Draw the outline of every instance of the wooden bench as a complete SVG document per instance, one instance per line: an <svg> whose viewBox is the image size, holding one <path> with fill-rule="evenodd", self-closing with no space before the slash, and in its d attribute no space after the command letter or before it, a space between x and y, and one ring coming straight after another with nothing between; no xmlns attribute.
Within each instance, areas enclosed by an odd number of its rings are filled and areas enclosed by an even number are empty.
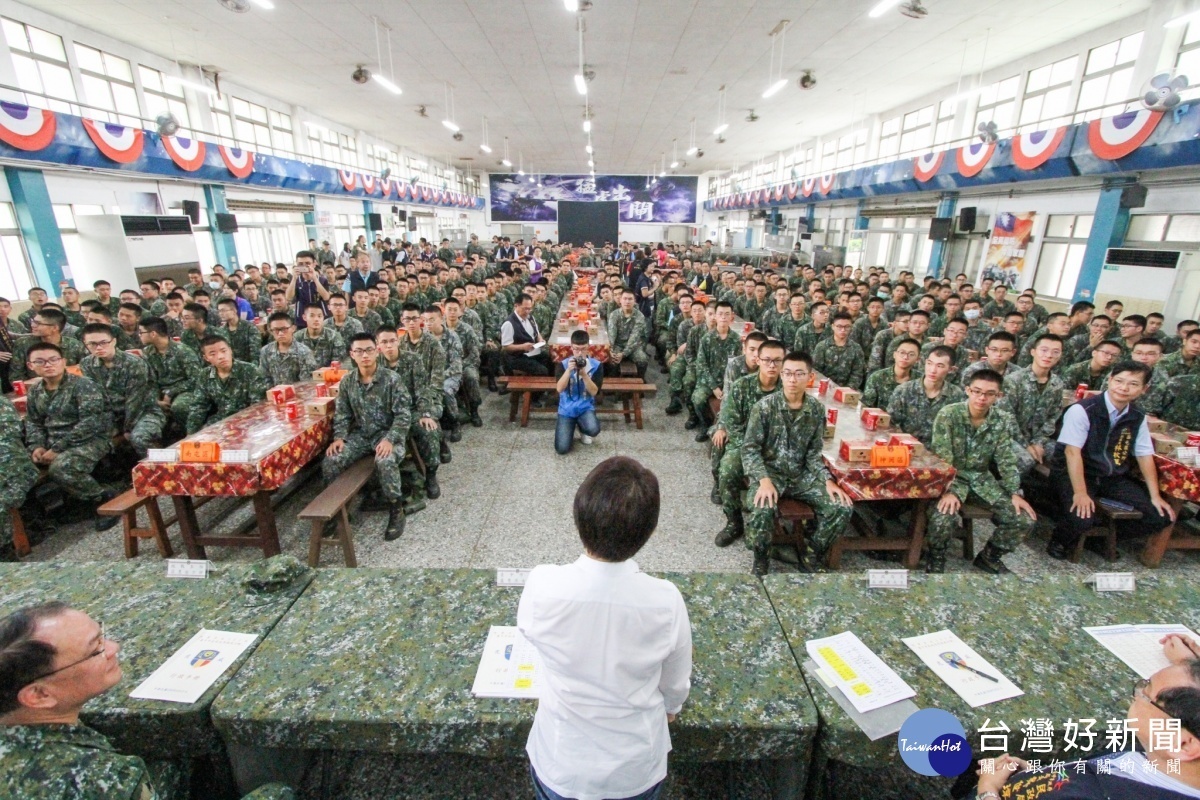
<svg viewBox="0 0 1200 800"><path fill-rule="evenodd" d="M975 520L991 520L992 513L990 509L972 504L962 504L959 513L962 519L962 526L963 534L962 539L964 560L972 561L975 555L974 550L973 526Z"/></svg>
<svg viewBox="0 0 1200 800"><path fill-rule="evenodd" d="M339 475L298 514L299 518L313 520L309 543L308 562L309 567L318 567L325 525L332 519L337 519L338 538L342 547L346 567L357 567L347 506L357 495L374 474L374 456L369 456L360 459Z"/></svg>
<svg viewBox="0 0 1200 800"><path fill-rule="evenodd" d="M771 545L793 545L803 554L805 546L805 539L803 530L805 523L815 519L815 514L811 507L800 501L786 497L779 500L778 509Z"/></svg>
<svg viewBox="0 0 1200 800"><path fill-rule="evenodd" d="M1069 561L1076 564L1081 560L1087 539L1093 537L1105 537L1104 555L1105 560L1111 562L1118 560L1119 556L1117 545L1117 523L1122 520L1140 520L1143 515L1140 511L1119 509L1105 505L1103 501L1098 501L1095 508L1096 525L1080 536L1069 556Z"/></svg>
<svg viewBox="0 0 1200 800"><path fill-rule="evenodd" d="M138 539L153 539L162 557L167 558L173 557L174 553L166 532L177 521L177 517L163 518L155 496L138 496L134 489L129 489L98 508L97 513L103 516L121 516L123 523L123 538L125 558L135 558L138 554ZM145 507L150 527L140 527L137 522L137 511ZM211 497L201 497L194 500L194 507L198 508L215 498Z"/></svg>
<svg viewBox="0 0 1200 800"><path fill-rule="evenodd" d="M27 534L22 517L18 509L14 508L10 510L13 532L13 537L15 552L18 557L23 557L29 554L32 550Z"/></svg>
<svg viewBox="0 0 1200 800"><path fill-rule="evenodd" d="M515 375L502 378L510 392L510 422L516 421L519 412L521 427L527 427L532 414L557 415L557 408L532 408L532 395L536 392L550 392L556 389L557 379L546 376L531 376ZM596 415L622 415L626 423L634 422L638 430L643 430L643 412L642 399L644 394L655 392L657 387L636 378L606 378L596 401L607 391L621 396L621 408L604 408L597 403L595 410Z"/></svg>

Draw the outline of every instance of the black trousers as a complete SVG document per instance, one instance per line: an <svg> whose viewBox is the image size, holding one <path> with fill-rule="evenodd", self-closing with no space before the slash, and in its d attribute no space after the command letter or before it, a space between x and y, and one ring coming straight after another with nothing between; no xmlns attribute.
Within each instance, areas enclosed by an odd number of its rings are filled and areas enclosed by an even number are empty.
<svg viewBox="0 0 1200 800"><path fill-rule="evenodd" d="M1087 484L1088 494L1095 501L1109 499L1130 505L1142 513L1142 520L1123 520L1118 522L1118 534L1125 536L1149 535L1158 532L1170 524L1171 520L1152 505L1147 489L1143 483L1128 476L1117 476L1090 480ZM1059 503L1059 515L1052 539L1070 548L1075 545L1079 537L1096 525L1096 514L1085 520L1070 510L1074 492L1066 470L1053 472L1053 487Z"/></svg>
<svg viewBox="0 0 1200 800"><path fill-rule="evenodd" d="M540 356L532 357L524 355L505 353L503 357L505 365L509 373L519 373L532 376L551 376L551 369L548 356L544 353Z"/></svg>

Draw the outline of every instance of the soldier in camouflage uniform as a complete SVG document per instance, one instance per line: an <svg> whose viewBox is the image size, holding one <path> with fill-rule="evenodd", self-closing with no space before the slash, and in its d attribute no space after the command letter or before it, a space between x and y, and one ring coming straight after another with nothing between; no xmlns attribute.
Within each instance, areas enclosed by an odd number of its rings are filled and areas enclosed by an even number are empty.
<svg viewBox="0 0 1200 800"><path fill-rule="evenodd" d="M310 350L317 368L328 368L333 361L344 361L347 356L346 346L340 335L332 328L326 326L326 319L320 307L316 305L309 305L304 312L306 327L299 335L299 342Z"/></svg>
<svg viewBox="0 0 1200 800"><path fill-rule="evenodd" d="M412 400L405 382L397 373L382 367L374 336L360 332L351 338L349 354L357 367L342 378L335 406L333 441L327 450L322 466L323 477L328 482L358 460L373 453L375 458L375 471L383 497L389 506L389 517L384 538L390 541L402 536L405 526L404 497L401 474L407 439L412 422Z"/></svg>
<svg viewBox="0 0 1200 800"><path fill-rule="evenodd" d="M360 287L353 292L352 300L355 306L348 312L348 317L357 321L365 333L373 333L384 324L382 317L369 306L370 296L369 290ZM424 303L418 304L418 308L422 307Z"/></svg>
<svg viewBox="0 0 1200 800"><path fill-rule="evenodd" d="M862 407L879 408L886 408L895 389L919 376L914 369L919 359L919 344L914 340L909 339L901 342L895 351L893 365L873 372L868 378L862 396Z"/></svg>
<svg viewBox="0 0 1200 800"><path fill-rule="evenodd" d="M885 327L878 332L872 340L870 352L868 354L867 371L869 375L883 368L885 354L891 344L899 339L909 338L907 334L908 326L911 316L910 312L905 311L897 314L895 318ZM914 339L920 348L921 342Z"/></svg>
<svg viewBox="0 0 1200 800"><path fill-rule="evenodd" d="M870 357L875 337L888 327L888 322L882 317L883 301L876 297L871 297L866 304L866 314L860 316L855 320L851 334L851 340L859 345L866 357Z"/></svg>
<svg viewBox="0 0 1200 800"><path fill-rule="evenodd" d="M790 294L786 286L780 286L774 290L773 297L774 303L762 313L757 327L770 337L783 341L792 341L792 339L782 339L780 325L783 320L790 316L791 312L789 306Z"/></svg>
<svg viewBox="0 0 1200 800"><path fill-rule="evenodd" d="M758 372L758 350L762 343L769 339L762 331L753 331L742 340L742 354L731 357L727 362L722 383L722 406L735 382L746 376ZM720 413L709 433L712 438L712 445L710 449L710 458L713 483L711 498L714 503L720 503L718 492L720 464L724 454L725 433Z"/></svg>
<svg viewBox="0 0 1200 800"><path fill-rule="evenodd" d="M236 301L231 298L222 298L218 303L218 313L222 322L221 327L230 343L236 360L254 363L259 359L263 344L261 332L255 324L240 318Z"/></svg>
<svg viewBox="0 0 1200 800"><path fill-rule="evenodd" d="M847 387L861 391L865 378L866 359L859 346L850 340L853 321L848 313L839 312L830 323L833 338L818 343L813 353L814 369L831 380L834 385Z"/></svg>
<svg viewBox="0 0 1200 800"><path fill-rule="evenodd" d="M1182 346L1179 350L1162 358L1159 365L1169 377L1175 377L1186 374L1200 374L1200 328L1190 332L1184 337Z"/></svg>
<svg viewBox="0 0 1200 800"><path fill-rule="evenodd" d="M277 312L270 315L268 319L268 331L275 341L262 347L259 358L259 367L270 385L292 384L312 379L312 374L318 367L312 351L295 339L296 329L290 317L285 314Z"/></svg>
<svg viewBox="0 0 1200 800"><path fill-rule="evenodd" d="M911 337L920 343L923 349L927 341L930 314L919 309L910 313L906 336L895 337L889 343L883 353L881 368L892 365L895 348L903 337Z"/></svg>
<svg viewBox="0 0 1200 800"><path fill-rule="evenodd" d="M921 350L920 359L927 357L934 347L941 345L951 348L955 353L955 368L951 373L949 380L954 383L959 383L962 370L971 364L970 353L963 343L967 330L967 323L960 318L947 323L941 341L926 341Z"/></svg>
<svg viewBox="0 0 1200 800"><path fill-rule="evenodd" d="M446 355L440 343L430 334L421 330L421 311L412 303L405 305L402 311L403 330L398 331L399 341L397 346L400 353L415 357L410 363L420 390L420 398L417 402L419 413L414 419L410 430L426 466L425 493L430 500L440 498L440 488L436 476L442 453L443 438L439 422L443 412L443 391Z"/></svg>
<svg viewBox="0 0 1200 800"><path fill-rule="evenodd" d="M1003 395L996 409L1008 412L1013 422L1012 440L1011 444L1020 476L1028 475L1037 464L1048 464L1056 444L1054 433L1057 422L1062 413L1062 393L1065 385L1053 372L1061 358L1062 340L1052 334L1043 334L1032 342L1029 349L1035 353L1030 367L1009 369L1003 380Z"/></svg>
<svg viewBox="0 0 1200 800"><path fill-rule="evenodd" d="M10 381L25 380L34 374L28 368L27 359L30 348L41 342L52 344L59 348L69 366L77 365L87 353L78 339L64 337L62 332L66 322L62 312L55 309L44 309L32 318L33 335L18 337L13 347L13 354L10 364L9 373Z"/></svg>
<svg viewBox="0 0 1200 800"><path fill-rule="evenodd" d="M1080 384L1086 384L1089 391L1098 391L1107 379L1114 363L1120 360L1121 352L1119 343L1109 340L1105 340L1096 345L1092 351L1090 359L1070 365L1059 372L1060 378L1066 388L1073 390Z"/></svg>
<svg viewBox="0 0 1200 800"><path fill-rule="evenodd" d="M968 322L968 329L964 344L968 349L980 354L984 350L988 338L992 333L990 325L983 323L980 300L972 298L964 302L962 314Z"/></svg>
<svg viewBox="0 0 1200 800"><path fill-rule="evenodd" d="M772 321L772 331L767 333L787 345L795 342L798 331L810 321L806 311L806 302L802 294L797 293L790 296L788 302L788 313L781 317L775 317Z"/></svg>
<svg viewBox="0 0 1200 800"><path fill-rule="evenodd" d="M713 451L722 453L716 471L718 490L717 496L727 520L725 527L716 535L715 544L719 547L726 547L744 534L744 520L742 507L745 484L741 450L751 409L764 397L777 391L779 387L779 375L786 350L782 342L774 340L763 341L756 355L757 370L737 380L729 387L722 405L717 433L713 433Z"/></svg>
<svg viewBox="0 0 1200 800"><path fill-rule="evenodd" d="M970 394L966 402L954 403L943 408L934 420L931 451L955 467L956 477L929 515L927 572L944 572L947 548L959 523L958 513L965 502L991 509L995 529L991 539L973 561L975 567L992 575L1009 572L1001 560L1003 555L1014 550L1033 528L1037 515L1020 494L1020 475L1012 446L1011 433L1016 424L1007 411L993 407L1002 394L1002 380L991 370L983 370L973 375L967 388ZM999 480L991 472L993 466L999 475Z"/></svg>
<svg viewBox="0 0 1200 800"><path fill-rule="evenodd" d="M895 390L887 406L893 427L917 437L927 448L931 441L933 421L940 410L950 404L964 401L967 397L962 389L947 380L953 365L953 351L948 348L937 347L933 350L925 360L923 377L901 385Z"/></svg>
<svg viewBox="0 0 1200 800"><path fill-rule="evenodd" d="M1062 365L1067 366L1083 361L1090 360L1092 352L1099 343L1109 339L1112 332L1112 321L1107 315L1100 315L1093 318L1088 324L1086 332L1074 335L1065 344Z"/></svg>
<svg viewBox="0 0 1200 800"><path fill-rule="evenodd" d="M209 365L208 369L202 371L194 383L195 398L190 408L186 434L191 435L207 425L225 418L246 408L255 403L264 401L269 384L258 366L244 362L235 361L228 341L216 336L210 336L201 342L204 358Z"/></svg>
<svg viewBox="0 0 1200 800"><path fill-rule="evenodd" d="M1168 379L1167 387L1160 412L1161 418L1190 431L1200 430L1200 374L1188 374Z"/></svg>
<svg viewBox="0 0 1200 800"><path fill-rule="evenodd" d="M634 293L628 289L621 291L619 308L611 313L607 320L607 326L611 349L611 355L606 365L606 374L613 376L619 375L621 363L627 360L636 364L638 378L644 378L649 358L646 350L648 333L645 317L637 307Z"/></svg>
<svg viewBox="0 0 1200 800"><path fill-rule="evenodd" d="M747 546L754 554L754 575L765 575L769 569L769 550L781 498L793 498L810 506L815 514L815 526L809 539L817 562L823 561L832 541L846 528L852 513L852 501L830 477L822 457L825 411L821 403L808 397L805 392L812 367L808 356L794 353L786 357L781 370L782 390L766 396L751 408L741 449L744 473L750 484L743 497ZM802 570L815 565L807 553L801 558Z"/></svg>
<svg viewBox="0 0 1200 800"><path fill-rule="evenodd" d="M691 333L696 326L705 327L705 305L688 295L681 297L681 312L675 321L673 330L669 334L670 350L667 354L666 359L669 382L670 402L665 413L674 416L685 408L684 380L693 355L688 353L688 344ZM686 407L691 408L689 398Z"/></svg>
<svg viewBox="0 0 1200 800"><path fill-rule="evenodd" d="M97 464L111 449L110 433L112 425L101 388L88 379L67 373L61 350L54 345L43 342L33 346L29 352L31 366L42 380L29 388L24 431L25 444L35 464L46 466L50 477L72 496L99 505L116 495L112 492L104 490L91 474ZM117 518L96 516L96 530L106 530L114 525Z"/></svg>
<svg viewBox="0 0 1200 800"><path fill-rule="evenodd" d="M27 329L31 329L33 317L37 315L48 300L48 295L46 291L39 287L33 287L28 292L27 296L31 304L30 308L22 312L18 315L17 320Z"/></svg>
<svg viewBox="0 0 1200 800"><path fill-rule="evenodd" d="M24 445L22 437L22 422L12 402L6 397L0 396L0 463L4 467L0 472L0 562L17 560L13 542L13 527L10 511L19 508L24 502L27 493L37 481L38 471Z"/></svg>
<svg viewBox="0 0 1200 800"><path fill-rule="evenodd" d="M825 339L832 338L832 330L828 324L830 310L828 305L822 302L816 302L809 309L810 322L798 328L791 348L797 352L813 354L818 344Z"/></svg>
<svg viewBox="0 0 1200 800"><path fill-rule="evenodd" d="M458 337L462 351L462 365L461 392L472 427L482 427L483 423L478 411L482 401L480 383L480 369L482 345L478 332L460 316L462 309L461 302L452 296L444 302L446 327Z"/></svg>
<svg viewBox="0 0 1200 800"><path fill-rule="evenodd" d="M161 446L167 419L164 411L157 403L156 390L150 379L147 362L144 358L116 349L116 343L107 327L101 324L84 326L84 342L91 354L80 363L83 374L101 388L113 425L113 433L124 436L140 458L146 457L148 448Z"/></svg>
<svg viewBox="0 0 1200 800"><path fill-rule="evenodd" d="M228 332L223 328L209 325L206 309L202 305L195 303L188 303L184 308L181 319L184 330L180 343L190 348L198 355L202 357L201 342L212 334L229 341Z"/></svg>
<svg viewBox="0 0 1200 800"><path fill-rule="evenodd" d="M348 302L345 296L341 294L333 294L328 302L331 314L324 324L339 335L347 344L354 334L365 332L361 322L348 314Z"/></svg>
<svg viewBox="0 0 1200 800"><path fill-rule="evenodd" d="M457 334L446 327L442 310L438 305L432 305L422 313L425 331L437 340L445 354L445 364L443 382L443 413L440 421L443 430L441 448L442 463L448 463L450 459L450 451L446 439L451 443L460 441L462 437L457 398L463 375L463 346Z"/></svg>
<svg viewBox="0 0 1200 800"><path fill-rule="evenodd" d="M714 314L716 328L710 332L706 332L700 340L698 351L693 365L696 377L695 387L691 396L691 404L695 415L701 423L701 429L695 437L698 442L707 441L710 416L707 399L714 396L722 400L724 372L730 358L734 357L741 349L741 342L738 335L729 328L732 321L732 305L726 301L718 301Z"/></svg>
<svg viewBox="0 0 1200 800"><path fill-rule="evenodd" d="M981 312L984 319L1003 319L1018 309L1012 301L1005 299L1009 288L1003 285L993 287L992 295L993 299L984 305Z"/></svg>
<svg viewBox="0 0 1200 800"><path fill-rule="evenodd" d="M1013 369L1012 360L1017 356L1017 348L1016 337L1008 331L1000 330L990 335L984 349L984 358L966 365L958 371L958 383L964 386L968 384L974 372L984 369L989 369L1004 377Z"/></svg>
<svg viewBox="0 0 1200 800"><path fill-rule="evenodd" d="M1151 338L1144 338L1133 346L1131 360L1144 364L1152 370L1151 375L1144 391L1132 404L1145 414L1159 416L1167 403L1170 379L1158 365L1163 356L1162 341ZM1100 389L1107 392L1109 380L1107 376Z"/></svg>
<svg viewBox="0 0 1200 800"><path fill-rule="evenodd" d="M158 404L180 428L186 430L187 420L196 398L193 390L193 382L200 373L203 366L198 356L191 349L171 340L164 320L154 317L143 318L139 325L143 356L148 366L148 374Z"/></svg>

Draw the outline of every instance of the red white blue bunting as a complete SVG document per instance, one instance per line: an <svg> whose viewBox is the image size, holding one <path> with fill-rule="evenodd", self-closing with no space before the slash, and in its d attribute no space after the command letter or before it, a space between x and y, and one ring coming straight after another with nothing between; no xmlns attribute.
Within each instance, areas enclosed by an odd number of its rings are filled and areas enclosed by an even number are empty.
<svg viewBox="0 0 1200 800"><path fill-rule="evenodd" d="M1116 160L1129 155L1146 142L1164 116L1163 112L1143 109L1093 121L1089 124L1088 139L1090 148L1097 157L1107 160Z"/></svg>
<svg viewBox="0 0 1200 800"><path fill-rule="evenodd" d="M942 152L926 154L919 156L914 159L914 176L916 180L923 183L932 179L940 170L942 166L946 155L945 151L940 151Z"/></svg>
<svg viewBox="0 0 1200 800"><path fill-rule="evenodd" d="M144 145L144 135L142 130L125 126L100 122L83 117L81 121L87 134L103 155L115 162L125 164L134 162L141 156Z"/></svg>
<svg viewBox="0 0 1200 800"><path fill-rule="evenodd" d="M1055 153L1067 134L1067 127L1060 127L1049 130L1017 135L1012 141L1012 155L1014 163L1018 168L1025 170L1033 170L1045 164Z"/></svg>
<svg viewBox="0 0 1200 800"><path fill-rule="evenodd" d="M218 150L224 163L231 174L240 179L244 179L253 172L254 162L254 154L247 150L223 145L219 145Z"/></svg>
<svg viewBox="0 0 1200 800"><path fill-rule="evenodd" d="M357 186L357 174L351 171L339 169L338 172L339 179L343 187L347 191L354 191Z"/></svg>
<svg viewBox="0 0 1200 800"><path fill-rule="evenodd" d="M956 155L958 170L961 176L969 178L974 177L986 168L996 150L996 143L975 142L959 148Z"/></svg>
<svg viewBox="0 0 1200 800"><path fill-rule="evenodd" d="M39 151L48 146L53 139L56 131L56 115L51 111L32 108L24 105L0 101L0 141L12 147L27 151Z"/></svg>
<svg viewBox="0 0 1200 800"><path fill-rule="evenodd" d="M197 139L190 139L180 136L163 136L161 140L164 148L174 163L181 169L188 172L193 172L203 165L206 151L205 143Z"/></svg>

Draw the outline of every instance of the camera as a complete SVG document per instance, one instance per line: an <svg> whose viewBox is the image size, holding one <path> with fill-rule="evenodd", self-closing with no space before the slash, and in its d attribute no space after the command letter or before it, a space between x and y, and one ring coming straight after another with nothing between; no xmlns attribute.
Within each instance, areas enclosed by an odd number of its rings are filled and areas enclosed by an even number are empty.
<svg viewBox="0 0 1200 800"><path fill-rule="evenodd" d="M581 370L585 370L587 365L587 361L586 357L576 356L574 359L577 369Z"/></svg>

